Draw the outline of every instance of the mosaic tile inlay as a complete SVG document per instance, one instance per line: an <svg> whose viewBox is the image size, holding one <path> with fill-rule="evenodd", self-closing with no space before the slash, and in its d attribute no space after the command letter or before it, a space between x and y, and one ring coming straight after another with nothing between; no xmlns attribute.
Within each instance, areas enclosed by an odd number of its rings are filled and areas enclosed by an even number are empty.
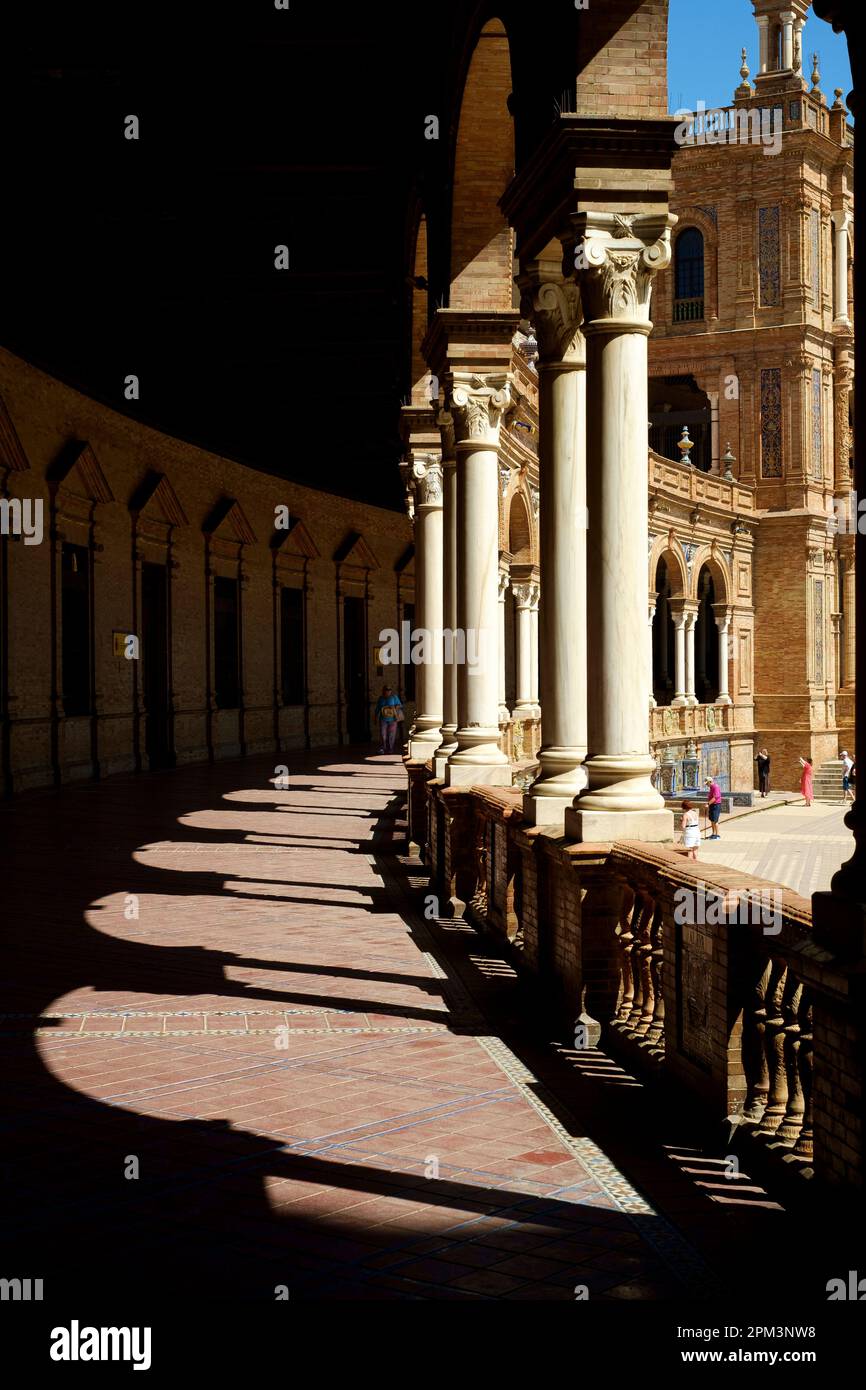
<svg viewBox="0 0 866 1390"><path fill-rule="evenodd" d="M762 307L772 307L780 304L780 237L779 233L780 219L778 206L760 208L758 212L759 280L759 302Z"/></svg>
<svg viewBox="0 0 866 1390"><path fill-rule="evenodd" d="M782 423L781 400L781 368L766 368L761 370L761 476L766 477L782 477Z"/></svg>

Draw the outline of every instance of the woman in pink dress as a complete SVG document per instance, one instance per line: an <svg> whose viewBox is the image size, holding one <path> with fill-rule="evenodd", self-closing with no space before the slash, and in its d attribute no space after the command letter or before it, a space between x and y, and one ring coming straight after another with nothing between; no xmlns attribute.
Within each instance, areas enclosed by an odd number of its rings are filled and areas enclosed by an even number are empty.
<svg viewBox="0 0 866 1390"><path fill-rule="evenodd" d="M811 758L799 759L802 769L800 787L800 791L804 798L808 807L812 806L813 794L813 767Z"/></svg>

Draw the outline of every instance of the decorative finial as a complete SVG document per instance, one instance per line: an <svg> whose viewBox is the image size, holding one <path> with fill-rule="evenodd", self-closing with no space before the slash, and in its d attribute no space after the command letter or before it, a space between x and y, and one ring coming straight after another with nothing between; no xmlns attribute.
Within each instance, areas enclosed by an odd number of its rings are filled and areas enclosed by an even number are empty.
<svg viewBox="0 0 866 1390"><path fill-rule="evenodd" d="M689 437L688 426L684 424L681 439L677 442L677 446L681 453L681 461L687 464L691 464L690 452L693 447L694 443Z"/></svg>
<svg viewBox="0 0 866 1390"><path fill-rule="evenodd" d="M740 74L743 85L747 84L750 73L747 61L747 51L744 46L741 51L741 55L742 61L740 70Z"/></svg>
<svg viewBox="0 0 866 1390"><path fill-rule="evenodd" d="M833 105L833 109L838 110L845 110L843 99L843 88L836 88L834 91L834 95L836 99Z"/></svg>
<svg viewBox="0 0 866 1390"><path fill-rule="evenodd" d="M811 77L812 83L812 91L816 93L819 89L821 77L819 69L819 54L816 50L813 54L813 69Z"/></svg>
<svg viewBox="0 0 866 1390"><path fill-rule="evenodd" d="M734 481L734 476L732 470L732 465L737 461L732 452L730 441L728 441L726 447L726 451L722 458L722 462L725 466L724 478L728 481Z"/></svg>

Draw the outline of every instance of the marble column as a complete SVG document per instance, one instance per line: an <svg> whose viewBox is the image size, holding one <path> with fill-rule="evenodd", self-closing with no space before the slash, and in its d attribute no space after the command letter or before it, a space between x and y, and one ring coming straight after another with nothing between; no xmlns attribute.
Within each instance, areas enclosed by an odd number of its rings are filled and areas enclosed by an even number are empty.
<svg viewBox="0 0 866 1390"><path fill-rule="evenodd" d="M577 284L563 279L560 261L527 261L519 278L526 313L535 327L539 348L539 465L540 511L539 522L541 589L539 609L542 730L538 777L524 796L523 813L527 824L560 825L576 794L587 784L582 765L586 754L586 567L585 344L580 328L582 308Z"/></svg>
<svg viewBox="0 0 866 1390"><path fill-rule="evenodd" d="M410 758L424 762L431 758L440 744L443 719L443 508L442 465L434 455L416 457L412 464L415 499L416 632L420 629L421 656L415 681L420 677L420 693L415 721L409 743Z"/></svg>
<svg viewBox="0 0 866 1390"><path fill-rule="evenodd" d="M506 698L506 601L510 580L509 571L500 568L498 590L499 620L498 626L499 638L498 654L499 658L499 719L500 725L508 721L511 717Z"/></svg>
<svg viewBox="0 0 866 1390"><path fill-rule="evenodd" d="M793 10L779 12L779 17L782 27L781 60L781 68L786 71L793 70L793 61L794 47L793 43L795 14Z"/></svg>
<svg viewBox="0 0 866 1390"><path fill-rule="evenodd" d="M680 706L687 704L686 691L686 643L685 634L687 614L683 609L672 613L675 638L675 668L674 677L675 689L671 705Z"/></svg>
<svg viewBox="0 0 866 1390"><path fill-rule="evenodd" d="M710 473L716 476L721 474L720 457L719 434L719 390L706 392L710 403L711 437L711 460Z"/></svg>
<svg viewBox="0 0 866 1390"><path fill-rule="evenodd" d="M447 411L441 411L437 418L442 444L443 492L443 614L445 630L452 635L457 625L457 488L455 439L453 418ZM453 659L452 640L446 639L443 652L443 723L441 731L441 742L434 755L434 768L437 779L444 778L447 759L457 748L457 665Z"/></svg>
<svg viewBox="0 0 866 1390"><path fill-rule="evenodd" d="M632 662L646 642L648 516L646 504L648 391L647 340L652 327L649 314L653 276L671 263L670 230L676 219L670 213L627 215L595 211L573 217L578 244L578 275L583 299L587 360L587 594L587 644L593 655L588 670L588 784L565 815L565 835L584 842L622 839L672 840L674 818L650 780L656 763L649 753L646 682Z"/></svg>
<svg viewBox="0 0 866 1390"><path fill-rule="evenodd" d="M499 691L498 614L499 530L498 450L501 419L511 405L511 376L454 371L449 378L449 407L455 426L457 468L457 602L458 676L458 710L457 749L450 755L445 770L446 785L511 784L511 768L499 745L498 698Z"/></svg>
<svg viewBox="0 0 866 1390"><path fill-rule="evenodd" d="M654 696L654 669L653 646L654 621L656 610L656 594L650 594L648 609L648 680L649 706L651 710L657 706Z"/></svg>
<svg viewBox="0 0 866 1390"><path fill-rule="evenodd" d="M768 69L768 29L769 21L768 16L764 15L756 16L756 20L759 30L759 65L758 70L760 74L766 73Z"/></svg>
<svg viewBox="0 0 866 1390"><path fill-rule="evenodd" d="M698 612L689 610L685 615L685 705L694 706L699 703L695 691L695 631L697 624Z"/></svg>
<svg viewBox="0 0 866 1390"><path fill-rule="evenodd" d="M534 597L530 609L530 638L531 652L530 663L530 685L533 714L533 718L540 718L541 710L539 702L539 617L540 585L534 584Z"/></svg>
<svg viewBox="0 0 866 1390"><path fill-rule="evenodd" d="M729 669L729 658L728 653L731 619L731 611L724 605L714 605L714 613L716 618L718 633L718 653L719 683L717 703L722 704L731 704L732 700L729 691L728 677Z"/></svg>
<svg viewBox="0 0 866 1390"><path fill-rule="evenodd" d="M834 229L835 253L834 319L833 326L851 326L848 311L848 234L851 223L851 214L845 210L831 212Z"/></svg>
<svg viewBox="0 0 866 1390"><path fill-rule="evenodd" d="M530 583L512 585L516 603L517 651L516 676L516 701L514 713L516 717L527 719L533 716L533 707L531 679L532 644L531 639L531 609L533 601L537 598L535 585Z"/></svg>

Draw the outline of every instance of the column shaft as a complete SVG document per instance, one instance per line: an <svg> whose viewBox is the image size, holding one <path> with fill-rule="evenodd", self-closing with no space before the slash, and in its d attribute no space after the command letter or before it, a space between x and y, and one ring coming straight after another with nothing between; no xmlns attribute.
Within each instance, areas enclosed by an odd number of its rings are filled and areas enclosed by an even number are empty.
<svg viewBox="0 0 866 1390"><path fill-rule="evenodd" d="M587 780L582 766L587 746L586 701L586 561L585 344L579 328L582 311L577 285L562 280L561 265L534 261L525 267L521 283L539 341L539 450L541 594L539 607L540 699L543 717L538 776L524 798L524 817L529 824L558 824Z"/></svg>
<svg viewBox="0 0 866 1390"><path fill-rule="evenodd" d="M686 703L686 676L685 637L686 613L674 613L675 649L675 690L672 702L675 705L682 705Z"/></svg>
<svg viewBox="0 0 866 1390"><path fill-rule="evenodd" d="M443 720L443 520L442 468L439 461L416 461L413 465L416 495L415 522L416 570L416 629L421 631L420 659L415 682L420 676L420 692L414 728L410 741L410 757L422 761L431 757L441 742L441 728Z"/></svg>
<svg viewBox="0 0 866 1390"><path fill-rule="evenodd" d="M457 682L458 710L457 749L449 756L445 780L447 784L510 784L510 766L499 746L498 699L499 670L498 605L499 536L498 451L500 417L510 404L510 378L488 379L454 373L450 409L455 421L458 505L457 560L457 637L454 654L458 661Z"/></svg>
<svg viewBox="0 0 866 1390"><path fill-rule="evenodd" d="M580 840L628 839L671 840L674 819L650 781L655 761L650 757L645 679L634 672L633 654L646 649L648 517L644 499L647 483L647 340L651 327L649 309L653 273L670 264L670 214L636 215L624 220L612 213L592 212L574 217L584 270L580 272L587 321L587 497L589 526L587 544L587 645L593 656L588 671L588 785L565 815L565 834Z"/></svg>

